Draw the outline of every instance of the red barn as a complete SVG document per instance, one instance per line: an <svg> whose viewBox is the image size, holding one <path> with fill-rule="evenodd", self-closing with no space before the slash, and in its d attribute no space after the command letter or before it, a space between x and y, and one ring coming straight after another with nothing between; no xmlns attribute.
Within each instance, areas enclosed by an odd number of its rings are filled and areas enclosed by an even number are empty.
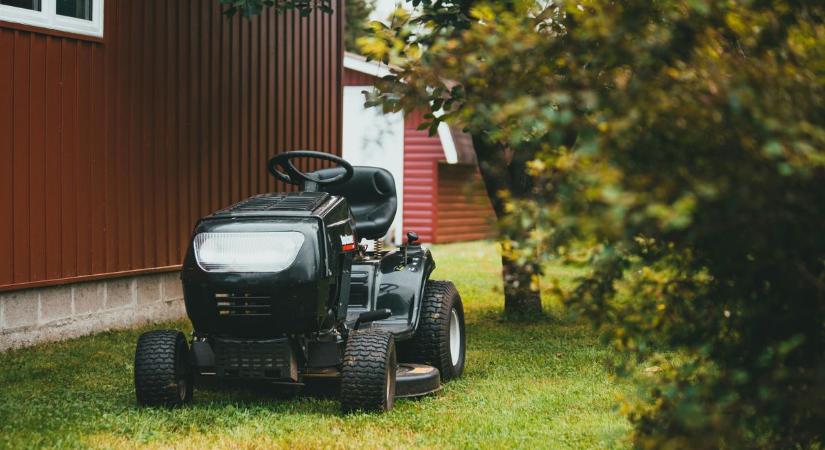
<svg viewBox="0 0 825 450"><path fill-rule="evenodd" d="M178 272L193 224L199 217L255 193L281 189L266 172L265 161L279 151L300 148L341 153L343 0L336 1L334 14L315 13L306 18L295 14L276 15L272 8L254 20L224 17L217 0L60 0L0 0L0 319L0 350L44 340L74 336L106 328L183 315Z"/></svg>
<svg viewBox="0 0 825 450"><path fill-rule="evenodd" d="M417 130L418 126L424 121L421 113L382 115L376 108L365 109L362 91L371 89L376 79L390 73L387 67L351 53L344 53L344 104L343 153L344 157L359 164L379 166L390 170L396 179L400 197L398 219L389 239L398 243L408 231L416 231L423 242L440 243L484 239L494 236L494 214L479 176L474 149L468 136L442 124L436 136L430 136L427 130Z"/></svg>

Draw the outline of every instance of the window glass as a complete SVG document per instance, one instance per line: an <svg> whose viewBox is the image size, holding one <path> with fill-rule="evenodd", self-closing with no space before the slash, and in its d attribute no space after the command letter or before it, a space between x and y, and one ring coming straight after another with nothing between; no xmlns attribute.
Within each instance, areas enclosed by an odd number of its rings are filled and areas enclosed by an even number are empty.
<svg viewBox="0 0 825 450"><path fill-rule="evenodd" d="M99 37L103 36L103 0L0 0L0 21L17 23L66 32ZM146 0L121 0L125 1L142 1Z"/></svg>
<svg viewBox="0 0 825 450"><path fill-rule="evenodd" d="M5 5L14 7L27 9L37 11L42 11L41 0L0 0L0 5Z"/></svg>
<svg viewBox="0 0 825 450"><path fill-rule="evenodd" d="M56 11L58 15L88 20L92 20L92 0L57 0L56 5Z"/></svg>

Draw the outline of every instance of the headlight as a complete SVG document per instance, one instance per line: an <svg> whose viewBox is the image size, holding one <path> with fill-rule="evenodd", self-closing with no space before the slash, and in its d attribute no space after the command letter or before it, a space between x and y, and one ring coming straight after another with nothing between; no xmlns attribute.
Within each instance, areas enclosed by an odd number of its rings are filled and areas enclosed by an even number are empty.
<svg viewBox="0 0 825 450"><path fill-rule="evenodd" d="M196 260L201 269L208 272L279 272L289 267L295 260L305 239L303 234L298 232L251 232L247 233L201 233L196 235L194 241L194 249Z"/></svg>

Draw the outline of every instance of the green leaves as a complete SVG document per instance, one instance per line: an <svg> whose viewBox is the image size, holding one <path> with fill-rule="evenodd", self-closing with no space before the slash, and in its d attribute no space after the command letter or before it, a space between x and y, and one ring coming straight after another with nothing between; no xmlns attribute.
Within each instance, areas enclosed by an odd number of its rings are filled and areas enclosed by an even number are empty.
<svg viewBox="0 0 825 450"><path fill-rule="evenodd" d="M358 52L357 40L366 34L369 27L369 17L374 8L374 0L349 0L346 3L345 15L346 13L345 36L345 48L349 51Z"/></svg>
<svg viewBox="0 0 825 450"><path fill-rule="evenodd" d="M224 13L229 16L233 16L239 14L247 18L259 15L262 11L264 7L274 7L280 13L287 11L294 10L299 12L301 16L307 16L315 10L326 13L333 13L332 0L219 0L220 3L226 5Z"/></svg>
<svg viewBox="0 0 825 450"><path fill-rule="evenodd" d="M524 153L532 183L525 196L502 191L507 207L501 226L526 239L508 244L515 258L539 254L546 262L567 256L571 248L588 247L591 272L568 292L567 304L600 326L609 342L631 361L675 355L674 361L639 381L645 399L627 408L636 425L635 440L639 447L743 448L808 446L824 440L825 402L825 287L825 201L825 5L801 2L714 2L701 0L549 2L525 1L421 1L417 15L373 33L375 57L395 63L395 77L381 83L371 99L395 110L423 109L432 115L422 129L432 129L443 119L506 147L512 160ZM425 51L410 52L413 43Z"/></svg>

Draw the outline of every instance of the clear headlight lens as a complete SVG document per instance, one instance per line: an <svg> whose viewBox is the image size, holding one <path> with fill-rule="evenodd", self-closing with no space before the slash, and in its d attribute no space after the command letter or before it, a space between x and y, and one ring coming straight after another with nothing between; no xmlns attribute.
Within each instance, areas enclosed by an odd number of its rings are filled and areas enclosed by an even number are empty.
<svg viewBox="0 0 825 450"><path fill-rule="evenodd" d="M279 272L289 267L295 260L305 239L303 234L296 232L252 232L248 233L200 233L195 236L194 243L194 250L197 263L205 272Z"/></svg>

